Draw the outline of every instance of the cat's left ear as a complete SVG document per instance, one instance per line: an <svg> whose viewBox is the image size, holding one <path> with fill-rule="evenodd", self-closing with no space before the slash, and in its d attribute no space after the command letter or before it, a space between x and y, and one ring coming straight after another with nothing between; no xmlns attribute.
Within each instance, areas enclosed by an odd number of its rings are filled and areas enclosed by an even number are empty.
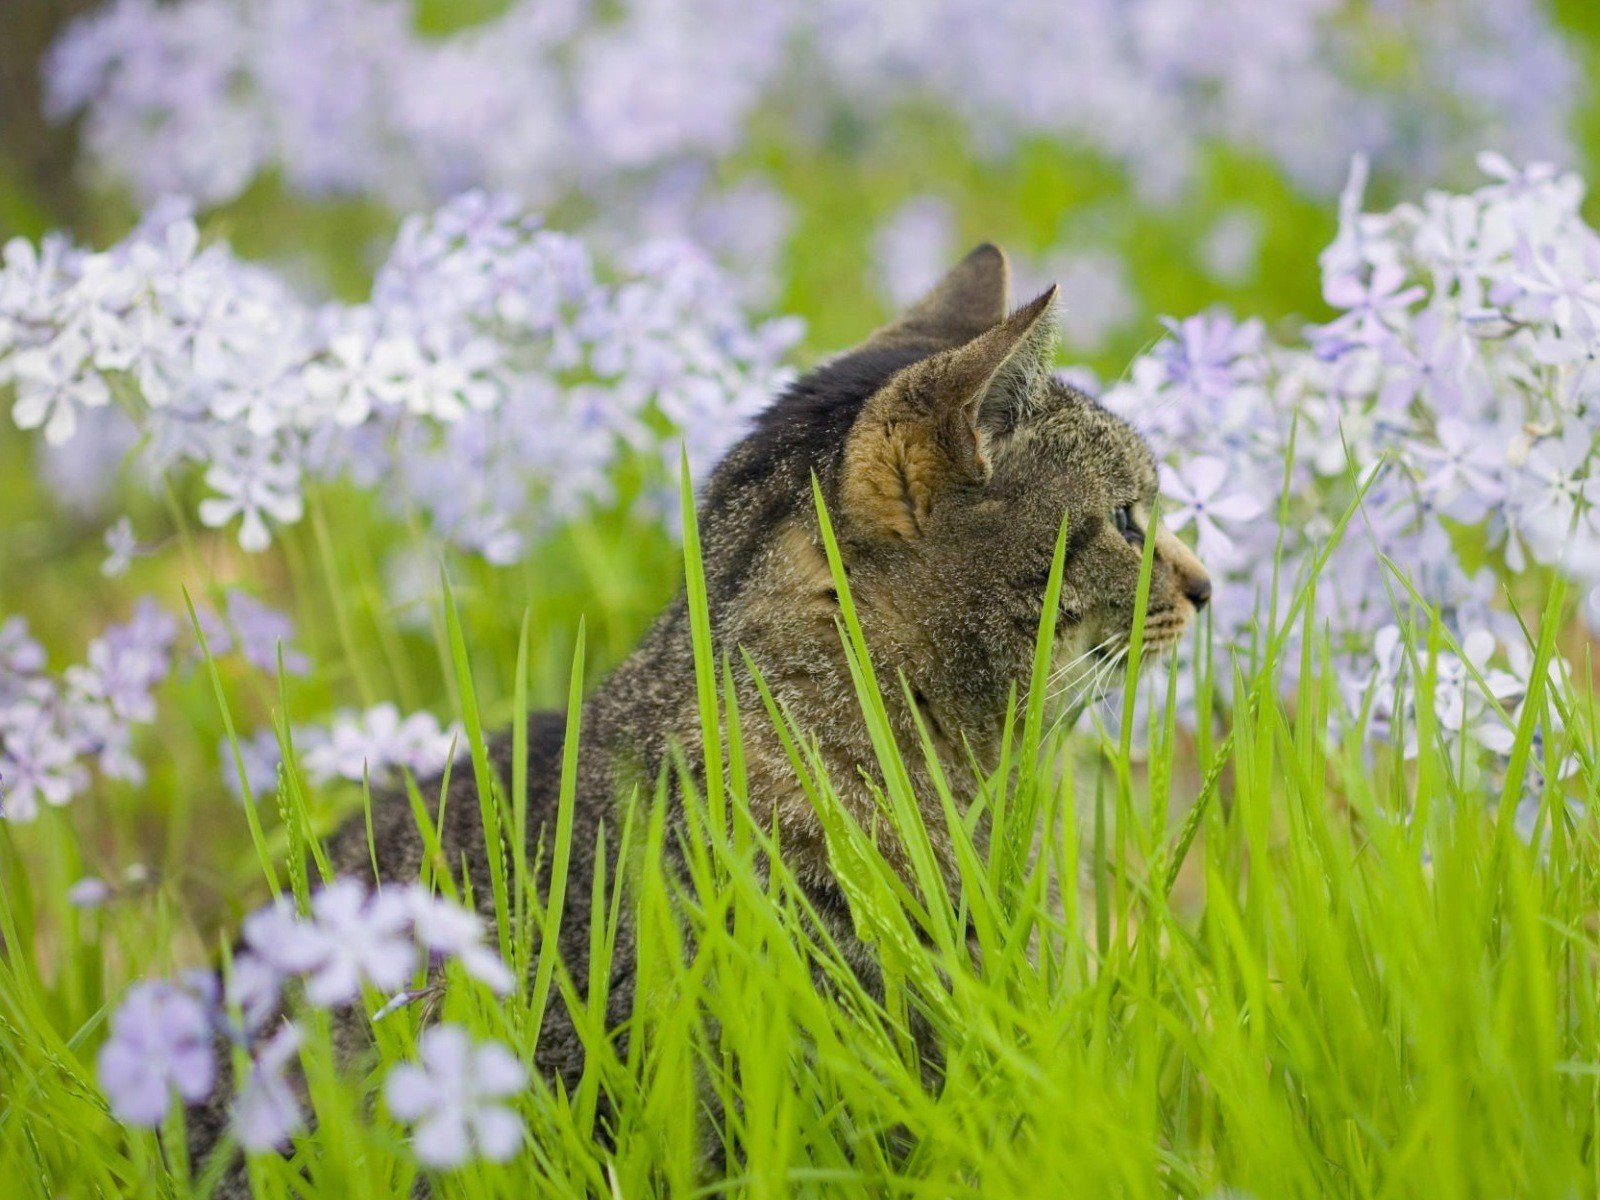
<svg viewBox="0 0 1600 1200"><path fill-rule="evenodd" d="M898 318L875 332L857 349L870 350L892 347L910 347L929 353L958 346L982 334L1004 318L1009 303L1010 267L1004 251L990 242L978 245Z"/></svg>
<svg viewBox="0 0 1600 1200"><path fill-rule="evenodd" d="M852 529L868 536L919 537L933 506L949 492L983 485L990 475L990 445L1015 425L1048 375L1054 362L1056 333L1054 311L1057 289L1053 286L1034 301L961 346L934 355L904 368L867 401L851 430L845 446L841 478L841 497Z"/></svg>

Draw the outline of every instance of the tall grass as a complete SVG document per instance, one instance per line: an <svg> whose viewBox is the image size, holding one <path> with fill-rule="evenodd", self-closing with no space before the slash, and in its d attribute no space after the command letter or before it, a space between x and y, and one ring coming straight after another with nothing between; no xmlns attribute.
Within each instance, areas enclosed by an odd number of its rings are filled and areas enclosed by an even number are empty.
<svg viewBox="0 0 1600 1200"><path fill-rule="evenodd" d="M419 1169L374 1091L384 1065L412 1055L424 1020L450 1019L530 1053L546 1005L568 1005L588 1048L586 1072L570 1095L537 1081L519 1103L531 1135L520 1158L430 1177L437 1197L862 1196L1563 1196L1600 1193L1600 856L1593 823L1550 788L1531 839L1512 829L1513 802L1490 805L1422 698L1414 759L1330 725L1335 683L1312 618L1315 578L1304 582L1250 657L1200 656L1201 695L1224 673L1234 704L1211 711L1196 738L1179 732L1169 665L1146 660L1142 675L1155 715L1100 735L1066 730L1043 701L1052 633L1047 616L1027 703L1016 705L996 770L949 776L923 745L897 744L883 704L891 679L863 640L836 545L825 534L843 610L841 634L881 782L881 817L907 851L897 868L849 815L808 735L762 692L822 828L860 935L877 949L886 988L866 989L820 929L770 832L751 818L729 648L711 645L690 505L686 560L704 740L687 751L721 767L677 780L690 831L686 878L665 870L665 789L633 796L601 836L618 849L616 877L597 877L588 979L544 953L562 913L546 907L514 854L493 874L497 936L524 983L503 1003L465 984L375 1024L379 1067L354 1071L334 1058L328 1026L313 1024L303 1058L317 1122L287 1157L255 1157L251 1177L264 1198L405 1196ZM91 1068L108 1011L125 981L202 960L221 921L184 910L185 892L164 886L90 913L69 906L65 887L84 870L81 832L56 812L34 827L0 826L0 1148L6 1195L204 1196L215 1176L190 1173L177 1109L162 1136L125 1130L108 1116ZM484 597L463 609L457 580L437 608L437 679L465 724L464 769L479 775L491 844L522 845L528 779L492 780L482 736L565 676L570 738L578 737L586 646L552 664L539 629L580 615L525 591L523 614L496 614L515 652L487 672L471 651ZM290 756L254 840L235 813L234 843L259 848L257 891L315 885L315 839L364 804L361 789L319 789ZM1595 795L1595 700L1584 688L1539 691L1521 718L1506 802L1517 799L1528 768L1576 755L1569 790ZM328 552L305 578L339 593L349 678L387 679L399 636L358 578L363 554L328 524L317 531ZM640 986L622 1040L604 1026L611 954L624 906L633 910ZM1426 693L1448 634L1425 618L1406 627ZM559 876L571 859L571 770L562 780L562 819L545 849ZM1534 631L1535 654L1547 662L1564 613L1554 590ZM926 821L939 821L953 848L960 884L952 889L932 854ZM210 663L202 693L225 715L231 683ZM913 795L907 761L926 755L937 794ZM295 698L267 697L287 738ZM941 1053L924 1058L913 1026L929 1029ZM1537 741L1559 710L1564 744ZM162 795L185 824L180 779Z"/></svg>

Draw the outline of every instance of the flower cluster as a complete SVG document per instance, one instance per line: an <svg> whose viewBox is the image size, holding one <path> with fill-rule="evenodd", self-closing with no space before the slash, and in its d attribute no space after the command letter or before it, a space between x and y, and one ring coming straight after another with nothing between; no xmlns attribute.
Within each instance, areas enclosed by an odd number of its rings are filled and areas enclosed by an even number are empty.
<svg viewBox="0 0 1600 1200"><path fill-rule="evenodd" d="M1560 572L1586 590L1589 628L1600 631L1600 519L1591 463L1600 439L1600 237L1580 216L1581 182L1548 166L1517 169L1498 156L1483 155L1488 184L1468 194L1433 193L1381 215L1361 212L1365 167L1359 160L1343 198L1338 236L1322 257L1324 298L1338 315L1291 345L1270 342L1261 324L1213 312L1169 324L1170 337L1141 360L1104 401L1143 428L1165 459L1168 526L1193 531L1201 555L1220 578L1212 620L1224 644L1243 649L1267 625L1275 571L1280 601L1306 573L1319 548L1360 493L1360 508L1318 581L1317 627L1328 630L1353 705L1376 735L1415 725L1404 694L1415 688L1418 664L1406 662L1394 624L1421 602L1440 613L1454 645L1436 662L1438 725L1499 754L1510 746L1506 714L1526 693L1529 667L1515 619L1495 604L1501 583L1535 567Z"/></svg>
<svg viewBox="0 0 1600 1200"><path fill-rule="evenodd" d="M282 898L246 919L243 946L233 961L225 991L208 972L191 972L177 982L151 981L133 986L111 1018L111 1034L98 1056L99 1077L116 1116L128 1125L155 1127L163 1119L175 1095L187 1105L204 1101L214 1088L218 1048L229 1040L251 1049L252 1066L234 1101L233 1120L242 1145L256 1151L279 1147L304 1121L286 1073L298 1055L302 1034L296 1023L283 1019L289 985L296 984L307 1003L322 1009L342 1008L358 1000L364 988L398 992L422 969L437 970L450 961L500 995L511 991L515 980L485 941L481 918L417 884L371 892L354 879L338 879L317 892L304 916ZM445 1164L452 1120L467 1120L474 1142L486 1157L509 1153L521 1136L492 1114L464 1114L441 1099L432 1119L444 1125L428 1138L419 1130L418 1151L429 1163ZM504 1067L510 1052L496 1046L479 1048L470 1059L488 1073L477 1081L463 1060L451 1082L455 1094L498 1098L522 1086ZM421 1081L403 1079L391 1096L391 1106L420 1117L430 1109ZM227 1005L236 1005L244 1023L237 1028L225 1013ZM442 1052L433 1066L441 1072L450 1057ZM429 1037L424 1037L424 1061L429 1063Z"/></svg>
<svg viewBox="0 0 1600 1200"><path fill-rule="evenodd" d="M652 191L662 175L724 159L744 142L757 111L788 117L790 136L807 137L835 109L858 113L929 101L960 115L987 151L1037 134L1091 148L1132 169L1144 194L1170 194L1192 174L1198 144L1221 139L1275 159L1297 182L1329 190L1352 151L1377 150L1386 165L1435 178L1483 143L1513 144L1530 154L1560 156L1578 79L1576 67L1536 0L1394 0L1359 6L1326 0L1011 0L999 9L978 0L944 0L888 11L843 0L635 0L616 6L577 0L514 0L494 19L439 37L418 33L404 0L115 0L71 27L48 61L49 106L60 116L84 112L87 149L102 172L130 182L144 200L181 192L211 203L231 198L269 168L303 192L380 196L402 212L470 186L509 190L541 206L571 186L610 202L631 183Z"/></svg>
<svg viewBox="0 0 1600 1200"><path fill-rule="evenodd" d="M36 818L42 804L58 806L68 803L90 784L92 763L105 777L138 785L145 779L145 768L132 749L135 730L157 719L156 690L178 664L197 662L200 648L193 645L185 658L179 656L180 627L177 619L149 598L144 598L128 621L111 625L88 645L86 660L58 674L50 673L44 648L32 637L25 618L15 615L0 622L0 817L23 822ZM225 615L197 610L208 652L219 657L235 651L258 669L276 672L280 647L285 670L302 673L310 663L293 644L293 626L286 616L236 589L226 593ZM414 724L408 730L421 755L426 733Z"/></svg>
<svg viewBox="0 0 1600 1200"><path fill-rule="evenodd" d="M635 249L608 280L579 241L547 230L509 201L469 192L430 215L408 219L366 305L309 304L266 268L244 263L220 245L202 247L195 222L171 205L157 205L129 239L100 254L57 240L9 243L0 272L0 383L15 387L14 421L63 444L83 425L113 419L113 400L134 417L144 465L155 472L192 465L210 490L197 509L206 526L238 525L241 545L257 551L270 542L270 522L290 523L302 516L306 479L344 473L381 491L395 507L427 516L442 536L498 562L512 561L541 523L609 494L610 469L624 452L677 453L666 429L681 429L693 463L703 469L741 435L746 421L786 378L779 362L799 334L791 320L752 325L724 276L684 242L652 242Z"/></svg>
<svg viewBox="0 0 1600 1200"><path fill-rule="evenodd" d="M150 723L156 717L155 689L171 672L178 627L173 617L146 599L128 622L111 626L89 645L86 661L56 676L48 672L44 649L33 639L24 618L15 615L0 622L0 817L24 822L36 817L42 804L60 807L89 785L91 762L107 777L137 783L144 779L144 767L131 750L134 727Z"/></svg>
<svg viewBox="0 0 1600 1200"><path fill-rule="evenodd" d="M435 716L423 711L403 718L397 706L384 702L364 711L340 710L326 723L299 725L291 731L300 771L315 784L393 780L402 770L422 779L437 772L450 760L462 734L458 726L442 727ZM240 742L239 749L250 793L258 796L273 790L282 758L276 731L262 729ZM237 795L243 794L231 748L226 742L218 749L229 788Z"/></svg>

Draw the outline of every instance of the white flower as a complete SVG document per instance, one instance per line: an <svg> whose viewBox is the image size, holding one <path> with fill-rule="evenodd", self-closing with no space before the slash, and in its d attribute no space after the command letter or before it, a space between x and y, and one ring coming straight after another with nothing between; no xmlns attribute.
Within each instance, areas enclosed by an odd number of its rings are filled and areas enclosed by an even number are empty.
<svg viewBox="0 0 1600 1200"><path fill-rule="evenodd" d="M129 518L125 516L120 518L106 533L104 538L108 553L101 567L102 574L109 578L115 578L126 574L135 556L139 551L139 546Z"/></svg>
<svg viewBox="0 0 1600 1200"><path fill-rule="evenodd" d="M1198 553L1203 560L1214 561L1220 566L1230 565L1236 552L1235 542L1224 527L1254 520L1264 515L1265 506L1259 498L1238 488L1239 478L1221 458L1202 456L1163 472L1163 493L1176 501L1176 507L1162 516L1169 529L1178 530L1192 523L1196 529Z"/></svg>
<svg viewBox="0 0 1600 1200"><path fill-rule="evenodd" d="M312 898L311 929L318 946L318 956L307 977L306 996L313 1003L327 1008L353 1000L364 983L384 992L399 988L411 975L417 963L416 948L410 937L409 914L402 896L382 890L369 895L360 883L346 878L331 882Z"/></svg>
<svg viewBox="0 0 1600 1200"><path fill-rule="evenodd" d="M284 1074L298 1054L303 1038L298 1026L287 1021L258 1052L234 1103L232 1115L233 1127L244 1149L251 1152L262 1152L282 1148L293 1134L305 1124L293 1087Z"/></svg>
<svg viewBox="0 0 1600 1200"><path fill-rule="evenodd" d="M12 411L13 420L22 429L43 428L46 441L54 446L65 443L76 431L80 409L103 407L110 398L109 388L100 376L87 369L88 346L80 338L64 335L47 346L21 351L9 363L10 373L15 380L17 395Z"/></svg>
<svg viewBox="0 0 1600 1200"><path fill-rule="evenodd" d="M205 482L220 495L203 500L198 508L201 521L209 527L222 527L237 517L241 518L239 541L244 550L256 551L264 550L271 540L265 517L285 523L298 521L303 512L303 502L298 491L300 472L293 464L275 460L258 451L233 456L206 471Z"/></svg>
<svg viewBox="0 0 1600 1200"><path fill-rule="evenodd" d="M329 405L333 421L344 426L356 426L367 420L374 412L405 400L407 378L413 377L424 364L414 344L401 339L377 337L353 331L339 334L329 340L327 359L307 366L306 383L311 394Z"/></svg>
<svg viewBox="0 0 1600 1200"><path fill-rule="evenodd" d="M482 919L475 913L432 894L418 883L405 889L404 895L413 923L416 939L430 955L455 958L468 973L501 994L508 994L514 987L514 978L496 953L483 944L484 928Z"/></svg>
<svg viewBox="0 0 1600 1200"><path fill-rule="evenodd" d="M515 1112L500 1102L526 1087L527 1072L506 1046L496 1042L472 1043L466 1030L450 1024L426 1029L419 1042L419 1063L403 1063L392 1068L385 1082L385 1100L396 1118L414 1126L413 1147L419 1161L436 1169L459 1167L475 1156L497 1162L509 1160L523 1143L524 1125Z"/></svg>

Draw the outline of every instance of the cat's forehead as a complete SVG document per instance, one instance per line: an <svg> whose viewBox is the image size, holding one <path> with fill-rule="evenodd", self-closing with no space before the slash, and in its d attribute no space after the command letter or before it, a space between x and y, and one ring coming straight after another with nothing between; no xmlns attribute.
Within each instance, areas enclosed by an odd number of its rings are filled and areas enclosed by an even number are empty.
<svg viewBox="0 0 1600 1200"><path fill-rule="evenodd" d="M1020 431L1019 446L1035 467L1044 466L1074 476L1088 475L1093 483L1141 497L1155 491L1159 480L1155 458L1144 438L1125 420L1108 410L1082 392L1057 379L1048 382L1049 395L1036 417Z"/></svg>

